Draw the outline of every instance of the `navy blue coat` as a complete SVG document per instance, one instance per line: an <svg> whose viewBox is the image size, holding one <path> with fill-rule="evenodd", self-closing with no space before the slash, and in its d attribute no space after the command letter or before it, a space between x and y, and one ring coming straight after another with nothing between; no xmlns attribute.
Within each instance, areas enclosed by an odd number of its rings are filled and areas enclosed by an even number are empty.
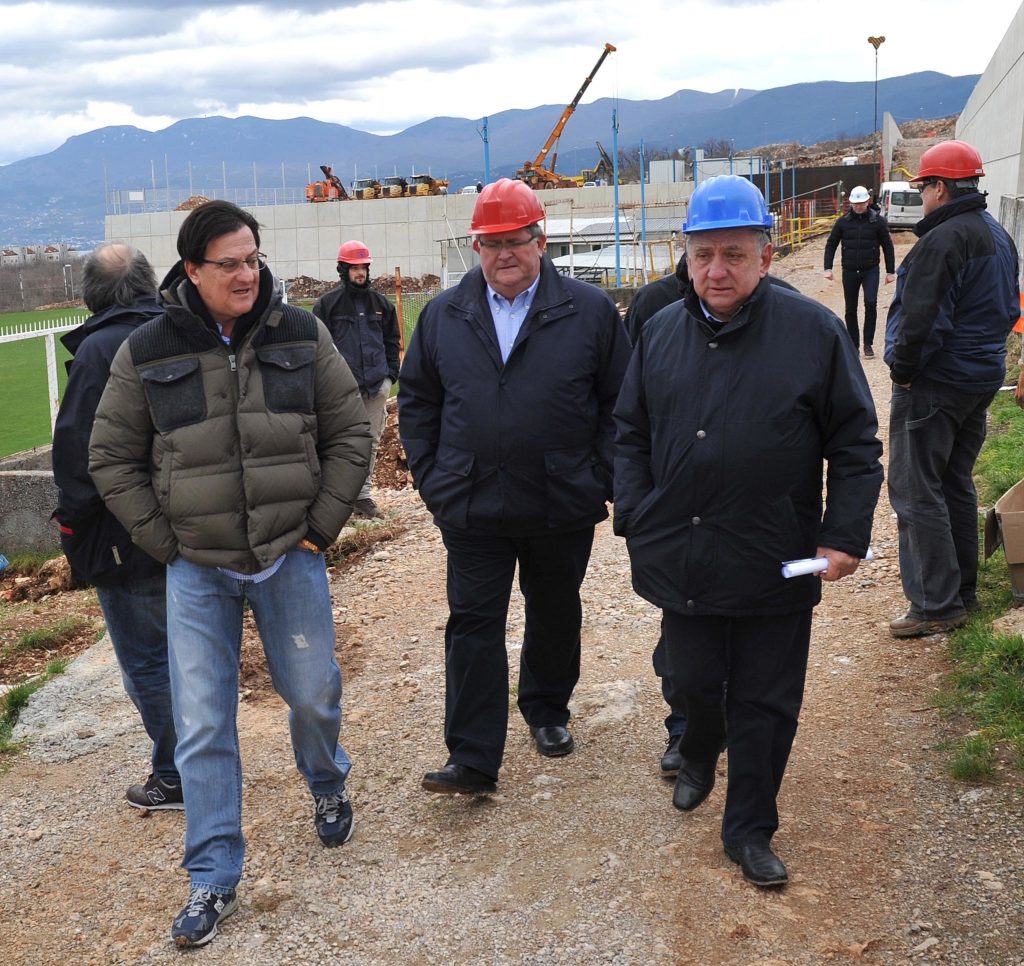
<svg viewBox="0 0 1024 966"><path fill-rule="evenodd" d="M386 297L371 289L357 292L366 302L366 314L360 316L353 295L353 289L343 283L317 300L312 313L326 325L338 350L349 365L361 393L374 396L379 392L385 378L395 382L399 376L400 337L395 306Z"/></svg>
<svg viewBox="0 0 1024 966"><path fill-rule="evenodd" d="M502 361L481 269L470 270L457 287L435 297L424 307L401 370L398 397L400 433L415 484L438 526L482 534L495 533L525 535L582 529L605 518L612 493L613 430L612 411L629 357L629 343L618 312L608 296L592 285L561 277L545 255L537 291L506 363Z"/></svg>
<svg viewBox="0 0 1024 966"><path fill-rule="evenodd" d="M812 556L819 545L862 557L867 550L882 474L876 416L870 392L852 344L841 322L820 304L763 279L746 305L717 334L708 326L694 292L655 315L642 329L616 406L615 532L627 538L635 592L658 606L683 614L753 616L788 613L812 607L821 598L819 577L782 578L782 562ZM826 459L828 499L823 517L822 472Z"/></svg>
<svg viewBox="0 0 1024 966"><path fill-rule="evenodd" d="M83 324L62 337L61 342L74 357L68 364L69 378L56 420L51 457L55 482L59 491L59 502L53 516L59 527L62 546L76 580L106 586L119 584L129 577L142 578L160 573L164 567L135 545L126 531L105 506L88 472L89 443L98 404L108 381L112 361L121 344L135 328L164 312L154 297L140 299L128 307L116 305L92 316Z"/></svg>
<svg viewBox="0 0 1024 966"><path fill-rule="evenodd" d="M905 385L921 376L971 394L995 391L1004 381L1007 336L1020 314L1018 292L1019 258L1011 237L986 210L985 195L974 193L955 199L927 214L913 230L921 237L899 268L895 293L887 316L885 357L894 383Z"/></svg>

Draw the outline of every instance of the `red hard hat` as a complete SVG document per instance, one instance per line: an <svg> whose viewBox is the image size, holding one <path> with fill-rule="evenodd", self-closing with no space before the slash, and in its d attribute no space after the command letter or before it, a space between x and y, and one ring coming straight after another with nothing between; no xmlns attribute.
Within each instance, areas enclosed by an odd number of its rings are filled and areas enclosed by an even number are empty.
<svg viewBox="0 0 1024 966"><path fill-rule="evenodd" d="M484 187L476 202L469 231L474 235L492 234L513 231L542 221L545 216L544 209L533 190L523 181L503 178Z"/></svg>
<svg viewBox="0 0 1024 966"><path fill-rule="evenodd" d="M985 175L980 154L975 148L966 142L954 139L942 142L925 151L921 157L918 174L911 180L916 182L931 177L955 180L977 178Z"/></svg>
<svg viewBox="0 0 1024 966"><path fill-rule="evenodd" d="M351 240L341 244L336 261L352 265L370 265L372 261L369 250L361 241Z"/></svg>

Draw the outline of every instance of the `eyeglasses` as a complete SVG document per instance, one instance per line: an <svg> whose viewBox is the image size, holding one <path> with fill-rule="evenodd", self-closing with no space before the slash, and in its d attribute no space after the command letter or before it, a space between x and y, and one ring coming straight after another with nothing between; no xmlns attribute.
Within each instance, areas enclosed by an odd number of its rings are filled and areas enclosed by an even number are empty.
<svg viewBox="0 0 1024 966"><path fill-rule="evenodd" d="M926 188L935 184L936 182L932 180L922 182L918 185L918 189L919 193L923 193Z"/></svg>
<svg viewBox="0 0 1024 966"><path fill-rule="evenodd" d="M258 252L244 259L233 258L216 260L202 259L200 264L210 264L216 267L219 272L227 276L235 275L243 266L252 271L259 272L266 264L266 256L262 253Z"/></svg>
<svg viewBox="0 0 1024 966"><path fill-rule="evenodd" d="M529 245L535 241L531 236L525 239L496 241L490 240L478 240L477 244L481 248L490 252L498 252L503 249L507 249L514 252L519 250Z"/></svg>

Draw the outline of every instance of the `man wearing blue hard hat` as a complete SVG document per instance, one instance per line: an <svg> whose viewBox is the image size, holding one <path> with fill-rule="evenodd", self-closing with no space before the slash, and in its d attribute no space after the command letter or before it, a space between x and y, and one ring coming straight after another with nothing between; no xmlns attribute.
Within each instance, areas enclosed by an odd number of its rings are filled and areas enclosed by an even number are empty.
<svg viewBox="0 0 1024 966"><path fill-rule="evenodd" d="M788 880L786 868L770 846L779 823L776 800L797 728L808 655L812 610L822 597L819 579L834 581L854 572L868 548L873 514L882 480L876 415L864 374L842 321L815 301L770 283L772 218L758 189L744 177L724 176L703 182L692 195L684 231L691 287L683 299L659 311L641 330L616 407L615 531L626 537L635 592L663 609L662 630L668 669L681 692L687 724L679 748L681 758L672 803L684 813L698 807L711 793L723 744L728 743L728 782L722 827L724 852L756 886L781 886ZM828 568L819 576L782 577L782 562L811 556L826 558ZM822 464L827 462L827 500L822 497Z"/></svg>

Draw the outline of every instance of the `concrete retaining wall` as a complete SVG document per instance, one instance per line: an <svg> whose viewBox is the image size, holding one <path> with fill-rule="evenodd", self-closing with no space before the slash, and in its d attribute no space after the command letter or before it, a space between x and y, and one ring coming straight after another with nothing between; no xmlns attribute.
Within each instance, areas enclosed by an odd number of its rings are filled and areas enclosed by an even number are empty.
<svg viewBox="0 0 1024 966"><path fill-rule="evenodd" d="M397 266L405 276L441 275L441 240L466 236L477 195L451 195L416 198L250 207L261 226L261 246L276 277L287 279L304 276L325 280L336 279L336 258L340 243L355 238L364 242L373 254L373 275L392 274ZM128 242L142 251L153 264L159 280L177 260L176 234L188 211L106 216L105 239ZM608 187L544 190L536 193L552 218L569 218L570 202L577 218L609 216L613 210L614 188ZM663 213L660 207L683 203L692 190L692 183L648 184L644 196L651 218ZM620 185L620 205L639 205L640 185Z"/></svg>
<svg viewBox="0 0 1024 966"><path fill-rule="evenodd" d="M49 518L57 504L57 490L50 467L50 446L45 446L0 460L0 551L8 556L21 551L49 552L61 549L56 526Z"/></svg>

